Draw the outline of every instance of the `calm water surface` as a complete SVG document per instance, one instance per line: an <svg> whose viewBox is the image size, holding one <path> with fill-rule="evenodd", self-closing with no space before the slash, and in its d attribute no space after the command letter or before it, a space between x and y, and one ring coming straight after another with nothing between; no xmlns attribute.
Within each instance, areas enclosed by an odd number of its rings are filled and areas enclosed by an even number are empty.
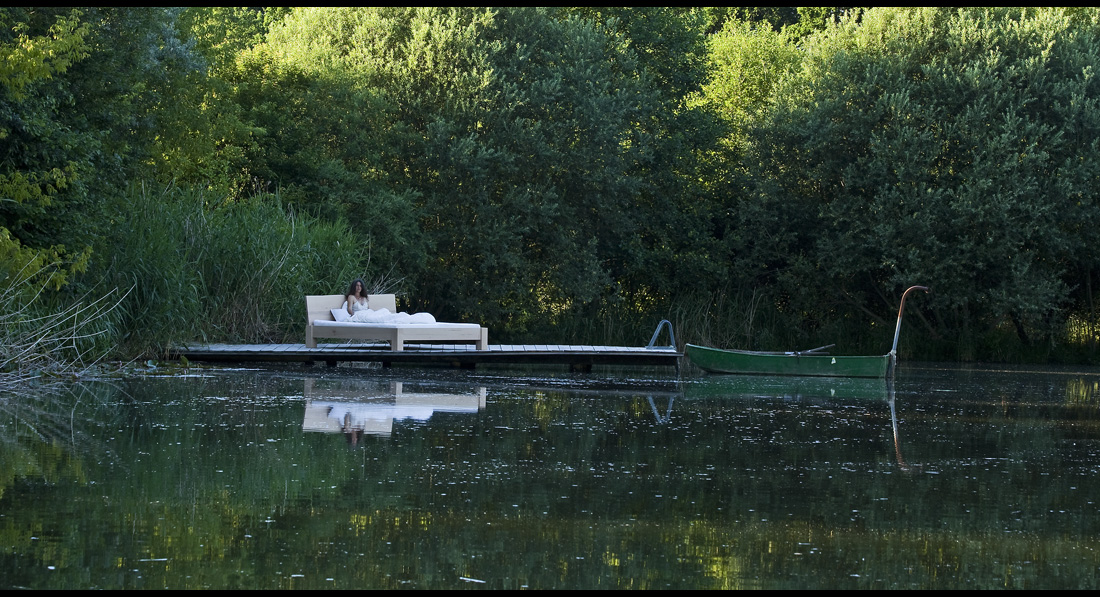
<svg viewBox="0 0 1100 597"><path fill-rule="evenodd" d="M699 375L666 371L607 371L588 374L361 368L195 370L194 375L79 384L53 394L0 395L0 587L48 589L113 588L937 588L1100 588L1100 373L1094 370L956 369L908 364L895 382Z"/></svg>

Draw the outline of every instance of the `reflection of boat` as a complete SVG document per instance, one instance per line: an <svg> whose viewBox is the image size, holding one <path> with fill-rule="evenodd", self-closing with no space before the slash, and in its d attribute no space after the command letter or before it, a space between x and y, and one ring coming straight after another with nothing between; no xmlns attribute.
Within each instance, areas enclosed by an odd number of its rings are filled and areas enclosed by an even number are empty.
<svg viewBox="0 0 1100 597"><path fill-rule="evenodd" d="M895 382L893 378L854 378L832 377L739 375L735 376L710 376L686 382L684 388L684 398L689 400L730 398L734 399L773 398L796 401L805 401L812 404L825 403L857 403L880 404L883 400L889 405L891 428L896 460L902 471L910 471L912 467L903 459L900 444L899 427L895 403Z"/></svg>
<svg viewBox="0 0 1100 597"><path fill-rule="evenodd" d="M303 385L306 404L303 425L303 431L356 434L390 435L394 421L410 419L426 421L436 412L454 412L475 413L484 408L486 403L486 388L476 387L467 393L425 388L410 392L402 382L360 382L350 383L345 380L340 383L324 384L308 377Z"/></svg>
<svg viewBox="0 0 1100 597"><path fill-rule="evenodd" d="M906 290L901 298L893 346L890 352L884 355L868 356L833 356L820 352L832 345L804 351L790 352L769 352L722 349L686 344L685 352L691 362L708 372L721 373L772 375L829 376L882 378L893 372L906 296L913 290L923 290L927 292L928 288L921 286L913 286Z"/></svg>
<svg viewBox="0 0 1100 597"><path fill-rule="evenodd" d="M890 409L892 431L895 449L895 455L901 471L910 472L910 467L904 459L901 452L899 432L895 404L895 391L893 379L887 379L887 398Z"/></svg>
<svg viewBox="0 0 1100 597"><path fill-rule="evenodd" d="M701 377L689 382L685 382L684 391L685 398L756 397L806 398L830 398L869 400L885 400L887 396L887 380L882 378L746 375L712 376Z"/></svg>

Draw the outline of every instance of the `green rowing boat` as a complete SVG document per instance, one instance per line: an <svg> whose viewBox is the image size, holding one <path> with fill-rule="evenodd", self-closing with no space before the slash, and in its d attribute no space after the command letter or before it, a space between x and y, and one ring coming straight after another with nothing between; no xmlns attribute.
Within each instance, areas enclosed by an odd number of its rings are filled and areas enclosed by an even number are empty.
<svg viewBox="0 0 1100 597"><path fill-rule="evenodd" d="M906 297L913 289L928 292L928 287L914 286L906 290L901 299L893 347L888 354L876 356L833 356L820 352L834 345L804 351L788 352L766 352L723 349L687 344L685 352L691 362L706 371L716 373L769 375L831 376L850 377L882 378L892 374L896 363L896 352Z"/></svg>
<svg viewBox="0 0 1100 597"><path fill-rule="evenodd" d="M774 353L719 349L687 344L686 353L691 362L708 372L771 375L829 376L882 378L886 376L890 361L890 355L872 356L835 356L814 354L810 351L783 353Z"/></svg>

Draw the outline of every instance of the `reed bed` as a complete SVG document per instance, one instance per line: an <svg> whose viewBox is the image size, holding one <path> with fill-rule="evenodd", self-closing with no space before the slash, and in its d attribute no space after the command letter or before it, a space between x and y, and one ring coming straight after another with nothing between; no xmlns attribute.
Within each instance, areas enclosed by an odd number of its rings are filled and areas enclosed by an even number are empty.
<svg viewBox="0 0 1100 597"><path fill-rule="evenodd" d="M301 341L305 294L342 293L351 279L359 277L371 280L372 287L391 282L383 276L370 276L369 239L354 239L345 223L324 221L284 208L276 194L247 201L227 202L194 190L169 187L158 192L137 186L114 206L115 231L97 249L98 260L88 275L104 280L109 287L134 289L118 307L119 352L159 357L175 344L188 341L253 342Z"/></svg>

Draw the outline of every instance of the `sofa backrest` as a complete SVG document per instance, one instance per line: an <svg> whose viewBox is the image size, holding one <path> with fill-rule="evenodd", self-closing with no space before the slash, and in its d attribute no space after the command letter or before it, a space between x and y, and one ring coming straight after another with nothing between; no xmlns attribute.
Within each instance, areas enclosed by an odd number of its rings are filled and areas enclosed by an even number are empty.
<svg viewBox="0 0 1100 597"><path fill-rule="evenodd" d="M311 323L316 319L333 321L331 310L342 307L347 297L343 295L306 295L307 322ZM391 312L397 312L396 305L396 299L394 294L379 294L375 295L368 295L368 306L372 309L386 308Z"/></svg>
<svg viewBox="0 0 1100 597"><path fill-rule="evenodd" d="M383 308L387 309L392 313L396 313L397 311L395 294L377 294L375 295L368 295L368 307L374 310L382 309Z"/></svg>

